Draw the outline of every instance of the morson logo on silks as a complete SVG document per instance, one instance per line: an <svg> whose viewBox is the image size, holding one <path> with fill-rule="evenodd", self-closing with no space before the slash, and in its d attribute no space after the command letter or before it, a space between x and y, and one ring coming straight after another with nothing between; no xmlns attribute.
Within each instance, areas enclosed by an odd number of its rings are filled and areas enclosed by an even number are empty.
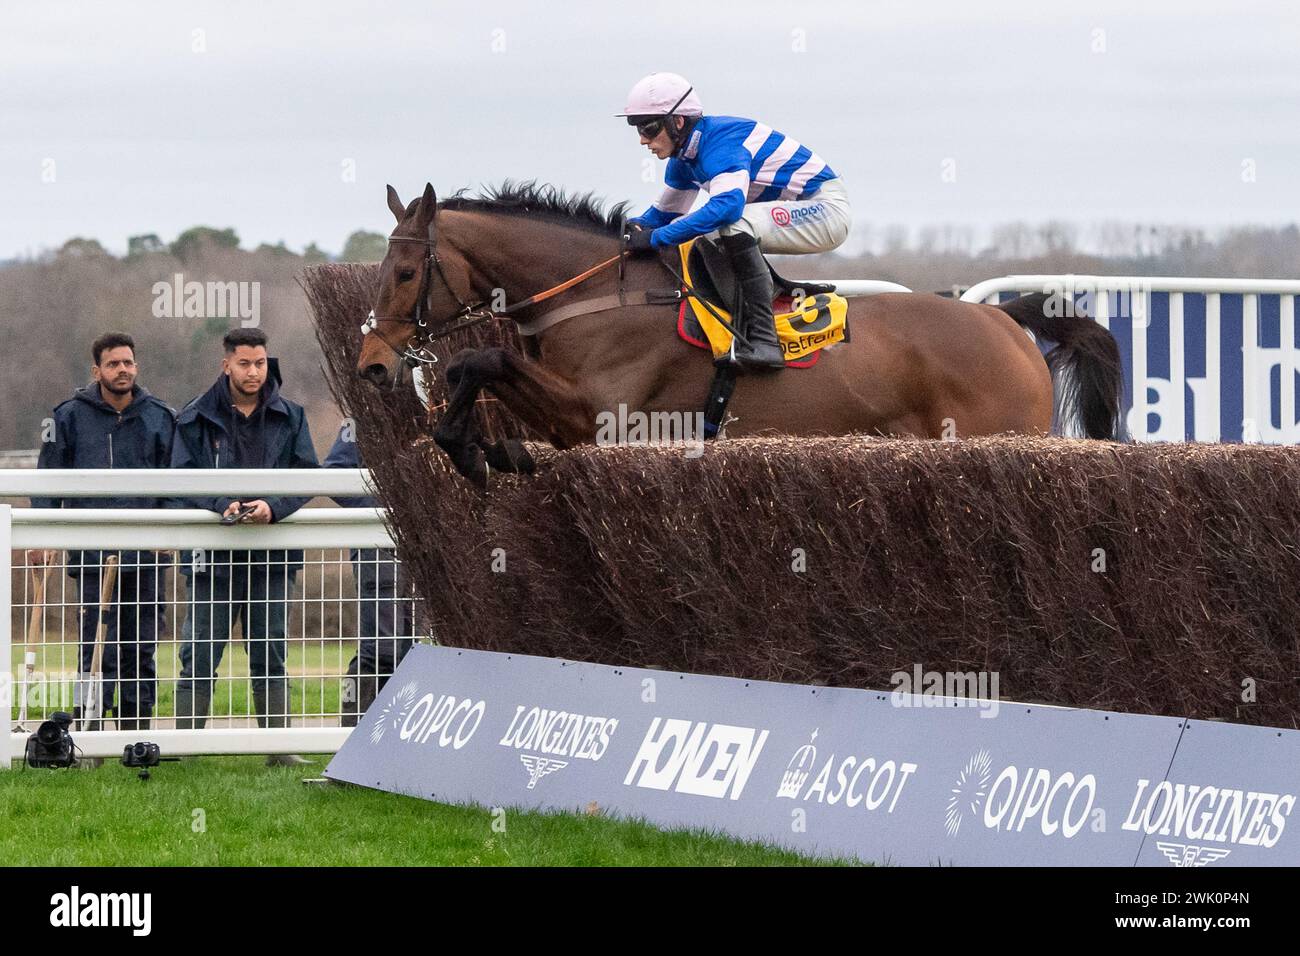
<svg viewBox="0 0 1300 956"><path fill-rule="evenodd" d="M527 789L532 790L544 776L568 766L568 761L561 758L599 761L606 751L620 721L613 718L588 716L534 706L517 705L515 713L498 745L524 751L519 758L530 774Z"/></svg>
<svg viewBox="0 0 1300 956"><path fill-rule="evenodd" d="M1096 798L1097 781L1093 774L1076 775L1072 770L1057 775L1045 768L1029 768L1023 771L1014 765L1005 767L994 777L992 773L992 760L988 751L982 749L970 759L959 773L945 812L945 828L949 836L957 836L963 820L968 817L980 822L987 828L1003 832L1022 832L1027 824L1036 825L1044 836L1060 835L1068 840L1077 835L1087 820Z"/></svg>
<svg viewBox="0 0 1300 956"><path fill-rule="evenodd" d="M417 699L418 687L415 682L409 682L396 691L383 707L369 737L372 744L379 744L389 730L397 731L401 742L421 744L432 742L439 747L451 747L457 751L466 745L473 736L486 711L486 702L444 694L436 698L430 692Z"/></svg>
<svg viewBox="0 0 1300 956"><path fill-rule="evenodd" d="M822 202L809 206L796 207L788 209L782 206L773 207L770 212L773 222L779 227L786 227L792 225L798 225L804 222L820 221L826 215L826 207Z"/></svg>
<svg viewBox="0 0 1300 956"><path fill-rule="evenodd" d="M655 717L652 721L625 777L624 785L724 799L738 800L769 735L769 731L730 725Z"/></svg>

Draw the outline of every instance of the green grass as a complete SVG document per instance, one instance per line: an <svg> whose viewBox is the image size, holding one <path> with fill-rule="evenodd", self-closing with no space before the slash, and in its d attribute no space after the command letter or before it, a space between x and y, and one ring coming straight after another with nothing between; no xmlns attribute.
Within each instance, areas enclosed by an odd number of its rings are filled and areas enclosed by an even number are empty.
<svg viewBox="0 0 1300 956"><path fill-rule="evenodd" d="M450 806L351 786L302 784L303 777L317 777L328 758L317 756L314 768L266 768L259 757L207 757L162 764L146 782L113 760L96 769L0 771L0 859L8 866L233 866L256 865L317 866L349 865L718 866L821 865L835 861L810 860L788 851L696 831L664 831L640 822L611 820L600 816L508 811L504 815L505 833L493 829L493 816L486 808Z"/></svg>

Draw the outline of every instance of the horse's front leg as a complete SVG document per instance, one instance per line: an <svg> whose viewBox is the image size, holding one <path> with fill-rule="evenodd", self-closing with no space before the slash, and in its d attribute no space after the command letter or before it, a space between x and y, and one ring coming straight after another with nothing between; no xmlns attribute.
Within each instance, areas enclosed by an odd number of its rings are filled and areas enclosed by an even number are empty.
<svg viewBox="0 0 1300 956"><path fill-rule="evenodd" d="M478 354L477 350L467 349L456 354L448 364L446 374L449 391L447 406L434 431L435 442L448 455L457 471L476 485L486 488L488 467L473 414L477 397L482 387L475 360Z"/></svg>
<svg viewBox="0 0 1300 956"><path fill-rule="evenodd" d="M473 410L479 392L486 388L509 411L535 432L545 436L556 447L565 448L595 440L596 418L585 401L564 378L501 347L459 352L448 365L447 378L451 391L446 411L435 432L435 441L447 452L460 474L485 487L488 468L509 472L532 473L534 461L522 444L512 438L486 444L474 423Z"/></svg>

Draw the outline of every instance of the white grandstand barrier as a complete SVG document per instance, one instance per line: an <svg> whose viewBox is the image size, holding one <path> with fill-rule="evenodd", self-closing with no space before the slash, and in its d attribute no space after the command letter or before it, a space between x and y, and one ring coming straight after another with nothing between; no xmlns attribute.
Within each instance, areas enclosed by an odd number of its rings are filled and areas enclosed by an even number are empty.
<svg viewBox="0 0 1300 956"><path fill-rule="evenodd" d="M1207 294L1249 294L1294 295L1300 292L1300 280L1180 277L1117 276L1063 274L1059 275L1012 275L984 280L970 287L961 297L963 301L978 302L996 301L992 297L1003 292L1028 293L1064 290L1081 292L1093 290L1122 291L1132 289L1161 292Z"/></svg>
<svg viewBox="0 0 1300 956"><path fill-rule="evenodd" d="M0 728L0 769L21 758L27 735L53 711L72 711L84 692L84 667L100 615L99 578L102 555L116 552L121 560L116 592L108 605L105 680L118 695L112 717L73 730L83 756L120 756L125 745L141 740L158 742L165 754L204 754L333 752L350 733L341 720L360 709L343 691L345 677L355 688L384 680L415 637L413 598L395 555L385 512L374 508L310 508L270 525L222 525L215 513L189 509L17 508L0 504L0 649L4 726ZM222 495L358 496L370 492L368 473L361 470L199 470L172 484L173 470L9 471L0 484L0 495L64 497ZM206 683L211 716L202 729L172 727L181 679L197 688ZM152 727L141 729L133 713L152 699ZM305 550L302 570L294 571L282 551ZM13 724L23 702L28 722L20 733ZM359 680L349 671L349 655L363 672ZM193 563L195 575L180 573Z"/></svg>
<svg viewBox="0 0 1300 956"><path fill-rule="evenodd" d="M1295 298L1300 292L1300 280L1187 277L1065 275L1014 275L985 280L970 287L961 297L964 301L998 303L1002 294L1059 293L1072 303L1077 296L1092 300L1085 311L1119 337L1131 393L1127 421L1128 431L1138 440L1218 442L1222 440L1282 444L1300 444L1296 379L1300 372L1300 349L1296 345ZM1275 345L1266 345L1261 300L1263 296L1277 298ZM1157 325L1153 322L1152 295L1168 294L1167 317ZM1187 322L1187 296L1203 297L1193 337ZM1224 297L1240 297L1240 321L1225 322ZM1203 367L1201 375L1188 376L1188 359ZM1153 360L1168 368L1165 375L1151 374Z"/></svg>

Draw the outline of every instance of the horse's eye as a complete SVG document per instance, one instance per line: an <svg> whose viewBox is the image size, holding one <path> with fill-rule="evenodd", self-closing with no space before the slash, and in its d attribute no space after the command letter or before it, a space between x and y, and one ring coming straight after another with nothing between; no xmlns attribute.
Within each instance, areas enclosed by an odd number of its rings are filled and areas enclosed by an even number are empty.
<svg viewBox="0 0 1300 956"><path fill-rule="evenodd" d="M411 281L415 276L415 271L411 269L402 269L398 275L398 280L403 283Z"/></svg>

